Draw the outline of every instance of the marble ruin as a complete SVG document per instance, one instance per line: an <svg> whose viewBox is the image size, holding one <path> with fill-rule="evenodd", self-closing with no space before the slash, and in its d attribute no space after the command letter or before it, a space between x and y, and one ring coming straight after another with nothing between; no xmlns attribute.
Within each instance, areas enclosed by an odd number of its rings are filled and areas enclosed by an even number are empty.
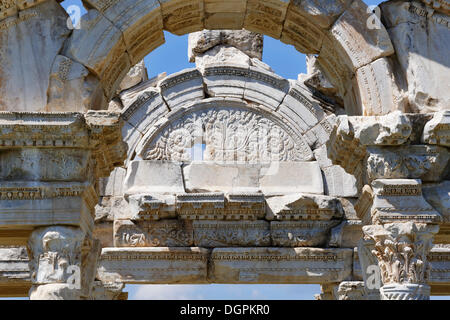
<svg viewBox="0 0 450 320"><path fill-rule="evenodd" d="M360 300L422 300L434 295L450 295L450 57L449 0L393 0L382 3L380 18L360 0L144 0L82 0L88 12L81 17L79 28L71 28L65 11L57 0L0 0L0 296L36 299L126 299L125 284L321 284L322 291L316 299ZM189 34L188 58L196 67L149 79L142 58L164 43L164 30L178 35ZM262 61L263 35L271 36L307 55L308 72L294 80L282 78Z"/></svg>

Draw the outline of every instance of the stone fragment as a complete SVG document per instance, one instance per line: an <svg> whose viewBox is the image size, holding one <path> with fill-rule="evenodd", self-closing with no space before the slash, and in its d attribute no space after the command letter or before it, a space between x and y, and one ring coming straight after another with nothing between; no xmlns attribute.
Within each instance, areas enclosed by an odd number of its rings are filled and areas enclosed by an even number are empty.
<svg viewBox="0 0 450 320"><path fill-rule="evenodd" d="M139 63L132 67L120 84L119 88L120 92L131 88L147 80L148 80L148 76L146 67L145 66L144 60L143 60L139 62Z"/></svg>
<svg viewBox="0 0 450 320"><path fill-rule="evenodd" d="M406 104L403 98L403 94L397 84L396 76L389 58L382 57L361 67L356 71L355 80L358 84L353 87L359 90L354 90L357 95L358 103L364 107L363 114L367 116L376 115L382 115L399 110L403 110L406 108Z"/></svg>
<svg viewBox="0 0 450 320"><path fill-rule="evenodd" d="M141 283L150 284L203 284L207 283L207 269L209 250L201 248L103 248L101 258L98 269L98 279L104 282L119 282L131 284L137 284Z"/></svg>
<svg viewBox="0 0 450 320"><path fill-rule="evenodd" d="M58 106L55 110L47 108L48 98L47 93L49 86L49 79L54 61L63 46L64 42L71 32L67 27L67 14L56 0L42 2L36 2L29 8L22 7L21 11L17 12L12 3L3 1L0 5L0 38L1 46L0 63L1 67L0 72L0 111L8 110L41 112L48 111L62 111ZM70 107L66 104L64 111L73 111Z"/></svg>
<svg viewBox="0 0 450 320"><path fill-rule="evenodd" d="M448 16L430 8L417 1L406 2L400 1L381 3L382 14L391 39L395 47L400 69L407 82L407 93L409 100L410 112L417 113L424 113L435 112L448 109L450 101L450 92L446 84L450 82L450 57L442 52L448 52L448 43L450 43L449 20Z"/></svg>
<svg viewBox="0 0 450 320"><path fill-rule="evenodd" d="M267 209L266 220L299 220L328 221L334 218L338 218L342 217L343 211L342 207L338 199L333 197L308 194L291 194L291 195L268 197L266 200L267 204Z"/></svg>
<svg viewBox="0 0 450 320"><path fill-rule="evenodd" d="M323 221L315 221L312 220L308 221L272 221L270 224L270 230L273 246L282 247L323 247L325 246L329 236L330 229L339 223L339 220Z"/></svg>
<svg viewBox="0 0 450 320"><path fill-rule="evenodd" d="M222 63L218 64L210 64L206 65L203 72L205 85L209 95L215 97L224 97L243 98L244 96L245 86L249 70L249 66L226 63Z"/></svg>
<svg viewBox="0 0 450 320"><path fill-rule="evenodd" d="M126 195L137 194L161 193L162 194L184 192L183 179L181 167L180 163L164 161L132 161L129 166L124 183L124 192Z"/></svg>
<svg viewBox="0 0 450 320"><path fill-rule="evenodd" d="M271 239L269 227L269 223L265 221L256 221L193 221L194 237L194 244L197 246L210 248L215 247L265 247L271 245Z"/></svg>
<svg viewBox="0 0 450 320"><path fill-rule="evenodd" d="M114 196L118 197L123 195L123 185L124 179L126 175L126 169L120 167L113 170L111 174L108 178L101 178L99 181L99 196Z"/></svg>
<svg viewBox="0 0 450 320"><path fill-rule="evenodd" d="M244 99L256 102L267 107L270 111L274 111L279 107L289 90L289 80L284 79L272 72L254 67L250 66L248 73L248 78L246 82L244 94Z"/></svg>
<svg viewBox="0 0 450 320"><path fill-rule="evenodd" d="M205 30L189 34L188 47L188 54L190 62L195 62L197 57L199 57L208 52L216 46L224 46L228 48L231 47L235 48L246 55L250 58L256 58L262 61L263 51L263 36L260 34L248 31L249 30Z"/></svg>
<svg viewBox="0 0 450 320"><path fill-rule="evenodd" d="M330 239L328 243L328 247L353 248L357 247L359 240L363 237L362 226L363 226L362 221L358 220L346 220L332 229Z"/></svg>
<svg viewBox="0 0 450 320"><path fill-rule="evenodd" d="M129 220L116 220L114 223L114 247L188 247L194 245L193 231L193 227L190 221L177 220L146 221L139 221L133 222Z"/></svg>
<svg viewBox="0 0 450 320"><path fill-rule="evenodd" d="M326 249L304 248L219 248L213 250L211 256L211 268L209 280L215 283L231 283L252 284L277 283L281 284L329 282L335 281L339 282L343 280L351 274L352 256L353 250L349 249Z"/></svg>
<svg viewBox="0 0 450 320"><path fill-rule="evenodd" d="M443 111L435 113L433 119L426 123L423 133L422 142L430 144L435 144L447 147L450 147L450 110L446 110L448 111Z"/></svg>

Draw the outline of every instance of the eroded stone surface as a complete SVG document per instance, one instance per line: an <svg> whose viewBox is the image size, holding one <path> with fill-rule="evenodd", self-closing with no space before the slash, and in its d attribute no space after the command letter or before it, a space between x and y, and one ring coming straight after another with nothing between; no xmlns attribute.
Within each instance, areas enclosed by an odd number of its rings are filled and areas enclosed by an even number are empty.
<svg viewBox="0 0 450 320"><path fill-rule="evenodd" d="M450 82L449 76L450 56L441 53L448 51L448 45L450 41L449 22L449 16L436 11L429 10L426 5L416 1L409 2L403 1L391 1L381 4L384 21L395 48L403 76L407 79L408 85L407 89L411 110L415 112L424 113L448 109L450 93L446 84Z"/></svg>
<svg viewBox="0 0 450 320"><path fill-rule="evenodd" d="M212 263L210 277L211 280L217 283L240 283L244 284L259 283L305 283L335 281L340 281L349 276L353 250L347 249L323 249L301 248L220 248L212 251L211 259Z"/></svg>

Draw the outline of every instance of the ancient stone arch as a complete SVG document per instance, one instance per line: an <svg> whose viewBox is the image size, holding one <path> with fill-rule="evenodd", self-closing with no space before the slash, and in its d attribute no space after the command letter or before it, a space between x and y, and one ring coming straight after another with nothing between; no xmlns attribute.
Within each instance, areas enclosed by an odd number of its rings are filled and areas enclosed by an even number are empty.
<svg viewBox="0 0 450 320"><path fill-rule="evenodd" d="M114 96L122 79L131 67L154 49L164 43L163 29L179 35L206 29L245 29L268 35L296 47L300 52L317 55L320 66L344 100L348 114L357 115L381 115L397 109L401 102L397 85L393 78L389 57L394 54L394 48L384 27L361 0L343 0L320 2L243 0L224 3L212 0L177 0L165 1L149 0L136 2L131 0L107 1L85 0L84 5L91 10L82 17L81 29L75 30L69 35L62 33L65 14L59 9L57 4L44 3L52 12L60 27L57 35L60 39L53 48L44 48L52 58L52 63L42 68L51 70L50 80L41 79L49 85L47 98L45 88L30 87L31 95L43 97L36 100L33 111L49 111L98 109ZM11 56L5 57L5 63L12 63L17 52L11 52ZM14 10L5 10L4 16L17 14ZM18 8L27 12L34 13L33 8ZM18 108L31 111L30 107L25 107L24 102ZM367 29L368 20L377 27ZM21 93L10 92L11 100ZM5 87L2 92L9 96ZM49 34L57 32L50 28ZM43 1L35 1L33 6ZM12 37L6 41L17 40Z"/></svg>
<svg viewBox="0 0 450 320"><path fill-rule="evenodd" d="M448 4L444 1L390 1L383 5L383 24L359 1L239 1L194 0L190 1L84 1L90 12L82 18L81 28L68 32L65 13L55 0L27 2L9 1L0 5L1 67L0 100L0 146L0 246L0 295L29 295L33 299L121 299L124 283L321 283L321 299L426 299L432 294L448 294L449 169L448 94L423 84L433 75L445 76L450 63L443 55L436 57L428 49L448 38ZM202 49L190 46L190 57L197 67L118 90L127 71L152 49L164 43L163 30L179 34L205 29L240 29L244 28L272 36L308 54L313 71L293 81L279 77L252 52L220 36ZM410 30L427 38L425 49L404 44L398 34L405 35L416 45ZM379 270L378 286L371 287L369 270ZM437 32L424 34L415 28L424 24ZM34 50L21 50L20 41L26 41ZM113 97L108 111L90 111L86 109L104 109ZM429 71L417 77L417 71L430 67ZM343 101L345 113L339 107L338 99ZM24 74L23 61L30 61Z"/></svg>

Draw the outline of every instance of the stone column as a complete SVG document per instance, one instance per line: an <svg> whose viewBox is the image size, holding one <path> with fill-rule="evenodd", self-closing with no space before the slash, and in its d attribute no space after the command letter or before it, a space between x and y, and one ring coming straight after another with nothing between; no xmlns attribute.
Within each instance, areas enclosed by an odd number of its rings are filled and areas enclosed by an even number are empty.
<svg viewBox="0 0 450 320"><path fill-rule="evenodd" d="M429 279L430 267L427 257L432 247L434 235L438 233L442 217L422 196L422 181L435 183L445 178L450 154L445 147L432 145L437 139L427 139L422 136L439 136L430 129L440 127L431 123L424 125L430 117L425 115L407 115L396 112L385 116L375 117L340 117L327 145L329 155L334 164L339 164L349 173L362 172L366 184L355 207L358 216L363 222L364 240L360 242L358 250L365 280L367 280L367 268L371 266L375 277L380 275L380 298L386 300L420 300L429 299L430 293Z"/></svg>

